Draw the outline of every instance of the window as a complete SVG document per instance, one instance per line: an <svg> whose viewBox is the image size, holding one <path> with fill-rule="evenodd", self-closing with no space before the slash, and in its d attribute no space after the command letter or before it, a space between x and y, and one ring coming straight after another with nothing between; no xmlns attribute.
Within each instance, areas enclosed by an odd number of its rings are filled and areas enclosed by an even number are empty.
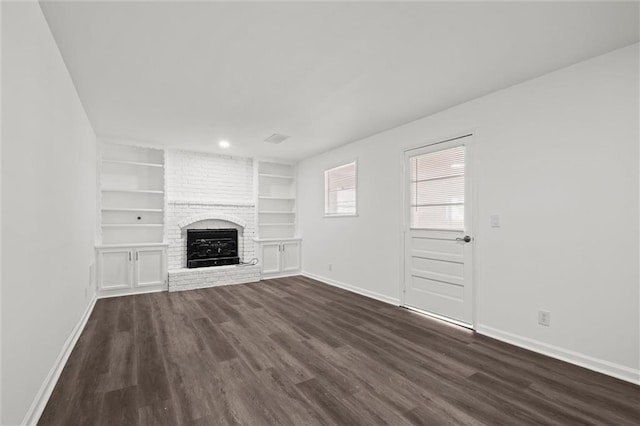
<svg viewBox="0 0 640 426"><path fill-rule="evenodd" d="M325 216L345 216L356 215L357 210L356 193L356 160L347 164L342 165L325 171Z"/></svg>
<svg viewBox="0 0 640 426"><path fill-rule="evenodd" d="M465 163L464 146L457 147L415 156L409 159L410 167L410 203L411 207L410 226L415 229L431 229L464 230Z"/></svg>

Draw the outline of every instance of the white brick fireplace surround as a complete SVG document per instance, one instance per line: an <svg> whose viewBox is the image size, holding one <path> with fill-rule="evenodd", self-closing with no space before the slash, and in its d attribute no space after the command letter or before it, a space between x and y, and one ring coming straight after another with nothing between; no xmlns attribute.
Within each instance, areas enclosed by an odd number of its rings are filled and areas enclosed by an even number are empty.
<svg viewBox="0 0 640 426"><path fill-rule="evenodd" d="M188 229L201 229L234 228L238 230L239 255L242 262L247 262L256 257L254 245L256 214L256 207L253 198L253 164L251 159L219 156L199 153L169 150L167 154L167 191L168 195L167 220L169 291L174 291L260 281L260 265L246 266L228 265L224 266L197 268L186 268L186 241Z"/></svg>

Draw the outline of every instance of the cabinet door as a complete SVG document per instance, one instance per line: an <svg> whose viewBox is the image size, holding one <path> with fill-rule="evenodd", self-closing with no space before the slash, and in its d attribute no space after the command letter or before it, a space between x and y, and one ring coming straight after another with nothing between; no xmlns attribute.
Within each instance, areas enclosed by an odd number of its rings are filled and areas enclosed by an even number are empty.
<svg viewBox="0 0 640 426"><path fill-rule="evenodd" d="M276 242L272 243L261 243L260 247L261 257L260 261L261 263L261 272L266 274L271 273L276 273L280 271L280 243Z"/></svg>
<svg viewBox="0 0 640 426"><path fill-rule="evenodd" d="M135 250L135 286L137 287L160 286L166 284L165 259L165 248L140 248Z"/></svg>
<svg viewBox="0 0 640 426"><path fill-rule="evenodd" d="M133 279L132 272L132 250L128 249L106 249L98 251L98 286L100 290L110 290L131 288Z"/></svg>
<svg viewBox="0 0 640 426"><path fill-rule="evenodd" d="M300 269L300 241L287 241L282 243L282 249L281 256L282 262L281 269L283 272L294 271Z"/></svg>

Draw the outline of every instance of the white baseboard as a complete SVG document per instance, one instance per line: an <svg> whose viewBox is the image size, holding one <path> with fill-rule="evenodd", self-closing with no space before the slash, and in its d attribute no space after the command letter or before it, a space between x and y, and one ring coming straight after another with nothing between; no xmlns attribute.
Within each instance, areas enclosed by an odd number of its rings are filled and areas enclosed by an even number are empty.
<svg viewBox="0 0 640 426"><path fill-rule="evenodd" d="M303 271L301 275L324 283L330 285L362 295L371 298L396 306L400 305L399 299L358 287L320 276Z"/></svg>
<svg viewBox="0 0 640 426"><path fill-rule="evenodd" d="M97 298L94 296L87 308L67 339L64 344L61 351L35 397L21 424L26 425L36 425L40 418L68 359L80 336L94 308Z"/></svg>
<svg viewBox="0 0 640 426"><path fill-rule="evenodd" d="M478 324L475 330L480 334L532 351L576 365L598 372L626 381L636 384L640 384L640 370L636 370L632 368L589 356L532 339L524 337L508 332L484 325Z"/></svg>
<svg viewBox="0 0 640 426"><path fill-rule="evenodd" d="M97 298L100 299L134 295L151 293L164 292L168 291L167 285L161 285L157 286L153 285L155 286L150 286L133 288L129 288L113 290L97 290Z"/></svg>
<svg viewBox="0 0 640 426"><path fill-rule="evenodd" d="M289 272L277 274L261 274L261 280L265 280L281 278L289 277L298 275L302 275L299 271L295 271L293 272Z"/></svg>

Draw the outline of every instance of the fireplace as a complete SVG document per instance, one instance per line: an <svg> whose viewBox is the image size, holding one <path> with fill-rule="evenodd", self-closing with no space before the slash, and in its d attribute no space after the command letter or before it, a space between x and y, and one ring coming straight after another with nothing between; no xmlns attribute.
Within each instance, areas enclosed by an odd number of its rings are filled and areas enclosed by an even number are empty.
<svg viewBox="0 0 640 426"><path fill-rule="evenodd" d="M192 268L227 265L240 263L240 259L238 253L238 229L189 229L187 232L187 267Z"/></svg>

